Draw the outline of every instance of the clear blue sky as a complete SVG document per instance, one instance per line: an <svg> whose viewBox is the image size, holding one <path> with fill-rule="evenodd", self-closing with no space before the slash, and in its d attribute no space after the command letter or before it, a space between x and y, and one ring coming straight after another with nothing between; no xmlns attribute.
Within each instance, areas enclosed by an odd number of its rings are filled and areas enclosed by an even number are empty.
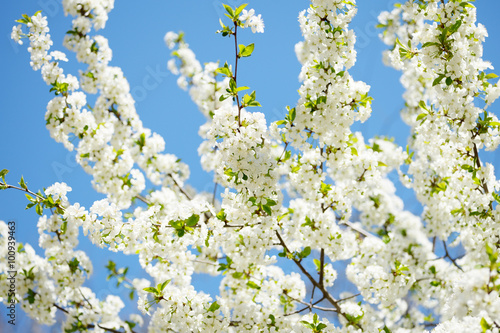
<svg viewBox="0 0 500 333"><path fill-rule="evenodd" d="M175 154L191 166L190 184L199 190L212 191L211 176L203 172L199 164L197 148L202 140L197 136L198 128L205 121L186 93L176 87L176 78L167 72L166 65L170 53L162 40L166 31L184 31L186 40L201 62L234 60L233 45L230 40L214 33L219 27L218 19L225 19L219 0L190 0L184 1L153 0L144 2L122 1L116 3L105 29L98 32L108 38L113 52L112 65L121 67L129 81L133 94L136 98L136 108L145 126L165 137L167 152ZM0 110L0 169L9 169L8 182L17 183L22 174L30 189L37 190L63 180L73 188L68 198L73 202L79 202L88 209L94 200L103 198L91 188L90 179L74 161L74 154L51 139L45 127L44 115L47 103L53 96L41 79L40 73L31 71L26 43L20 47L10 40L10 33L15 20L25 13L31 15L40 9L48 18L55 50L66 51L62 46L63 35L70 27L72 19L64 16L61 4L55 0L6 1L0 12L0 45L2 61L0 68L0 95L2 103ZM256 90L268 122L282 119L286 105L295 105L297 98L299 65L294 53L294 44L301 40L297 19L298 13L309 5L307 1L272 1L257 0L249 2L248 8L253 8L262 15L266 26L264 34L243 33L239 39L241 43L256 43L252 57L243 60L239 67L239 82ZM355 79L364 81L372 86L370 95L374 97L372 117L360 127L367 139L376 135L394 136L399 144L405 146L408 129L400 120L399 111L403 105L398 73L382 64L381 53L386 47L379 41L375 27L377 15L382 10L392 9L393 0L358 0L358 13L352 25L357 35L358 62L351 72ZM38 251L37 216L33 210L25 211L26 199L22 193L10 190L0 192L0 220L17 222L17 241L31 243ZM94 276L87 284L103 299L107 293L119 293L124 299L127 291L109 286L104 282L106 274L104 266L109 258L113 258L119 265L137 267L135 257L116 256L109 251L93 249L89 242L82 238L80 245L93 258ZM500 29L498 25L500 1L477 1L478 20L486 26L490 35L484 46L486 59L500 67ZM19 306L17 332L29 331L30 321L23 317ZM73 54L68 53L69 62L64 68L66 73L77 74L78 65ZM401 192L409 209L417 210L418 206L408 192ZM197 283L197 287L208 292L217 292L215 285ZM487 159L500 167L500 154L490 154ZM131 277L143 276L138 269L131 269ZM245 2L238 0L226 1L233 7ZM3 305L0 310L0 322L6 322ZM499 114L499 102L489 110ZM150 90L152 83L158 84Z"/></svg>

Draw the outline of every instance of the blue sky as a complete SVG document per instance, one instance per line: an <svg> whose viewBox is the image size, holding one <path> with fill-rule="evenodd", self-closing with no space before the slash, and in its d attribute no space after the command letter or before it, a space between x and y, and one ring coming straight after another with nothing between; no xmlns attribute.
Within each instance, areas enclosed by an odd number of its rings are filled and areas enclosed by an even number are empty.
<svg viewBox="0 0 500 333"><path fill-rule="evenodd" d="M145 126L165 137L167 152L175 154L191 166L190 184L199 190L213 191L212 175L204 173L200 167L197 148L201 141L196 132L205 121L186 93L177 87L176 78L165 69L170 52L162 41L166 31L185 31L185 38L201 62L235 60L232 41L216 34L219 18L224 19L221 3L217 0L189 0L185 1L151 0L142 2L125 1L117 2L105 29L98 32L108 38L113 52L112 65L121 67L129 81L132 93L136 100L136 108ZM45 106L53 96L41 79L40 73L31 71L26 43L20 46L10 41L10 33L15 20L25 13L31 15L40 9L48 18L55 50L65 50L62 46L63 35L70 27L72 19L64 16L61 4L55 0L7 1L0 12L0 46L3 61L0 67L1 126L0 135L0 169L10 169L7 181L17 184L22 174L30 189L37 190L57 182L67 182L73 189L68 198L89 208L94 200L104 197L92 189L89 178L74 161L74 154L51 139L44 123ZM252 57L243 59L239 66L238 82L256 90L258 99L269 122L283 118L285 105L294 106L298 98L297 90L300 85L297 79L300 67L294 53L294 44L302 39L296 16L309 5L306 1L274 1L254 0L247 5L263 16L266 27L264 34L253 34L247 31L239 36L239 41L246 44L255 43L255 50ZM358 0L358 13L352 25L357 35L358 62L351 72L355 79L365 81L372 87L370 94L374 99L372 116L364 125L356 127L368 138L378 135L393 136L400 145L405 146L408 129L400 120L399 111L403 105L399 73L383 65L381 52L386 48L377 38L376 17L381 10L391 9L395 0ZM8 221L13 220L17 223L17 238L19 242L30 242L37 249L37 215L33 210L25 211L26 199L22 193L10 190L0 192L0 220ZM87 284L103 299L107 293L120 293L125 299L126 291L114 288L105 283L104 265L112 256L119 266L135 266L135 258L115 255L105 250L94 250L83 237L79 246L90 254L94 264L94 276ZM485 25L489 33L484 48L484 58L499 66L500 30L497 17L500 10L500 1L477 1L478 21ZM69 63L64 68L66 73L76 74L79 67L73 54L68 53ZM29 330L30 320L24 319L18 306L19 321L16 328L19 333ZM401 192L409 209L419 210L410 192ZM494 153L485 158L499 166L500 156ZM197 285L208 292L216 292L215 284ZM234 6L244 3L240 0L229 0L227 4ZM131 269L132 277L143 276L139 270ZM5 321L4 308L0 308L0 323ZM489 110L498 113L499 102Z"/></svg>

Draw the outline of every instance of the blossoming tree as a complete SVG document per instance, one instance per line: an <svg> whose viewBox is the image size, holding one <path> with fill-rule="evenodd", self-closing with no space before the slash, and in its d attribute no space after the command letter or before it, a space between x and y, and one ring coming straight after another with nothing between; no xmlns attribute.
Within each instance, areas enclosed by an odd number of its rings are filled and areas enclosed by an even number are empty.
<svg viewBox="0 0 500 333"><path fill-rule="evenodd" d="M365 139L361 133L350 131L354 121L364 122L372 113L368 84L354 80L349 71L356 61L355 36L348 26L356 12L355 0L316 0L298 16L304 40L295 47L301 65L299 99L282 120L268 124L259 109L258 94L238 81L238 65L253 53L255 45L237 42L242 29L263 33L263 18L245 5L234 7L224 5L227 14L218 33L234 44L235 52L226 62L199 63L182 34L168 32L164 39L173 56L167 65L207 119L199 131L204 141L198 149L204 170L213 173L215 183L225 189L220 198L185 187L189 167L164 150L164 139L143 126L135 110L128 84L120 68L110 66L111 52L106 38L93 32L103 28L114 0L63 1L64 11L75 19L63 42L87 68L76 76L65 74L59 64L67 59L64 53L53 50L46 19L40 12L20 18L11 35L15 41L29 40L32 68L39 71L55 96L48 104L45 120L52 137L70 150L77 149L77 161L93 178L94 189L107 195L87 209L67 200L68 185L59 182L38 193L28 187L22 178L18 186L10 181L7 170L1 170L0 189L25 191L30 204L39 215L38 228L43 255L37 254L29 244L10 249L9 223L0 222L0 299L7 304L20 302L24 311L41 323L54 325L56 312L65 313L64 331L143 332L144 316L149 316L148 332L425 332L498 332L500 328L500 271L499 184L492 165L480 160L481 151L498 148L500 121L487 109L500 94L489 63L482 59L482 44L487 32L476 20L476 8L468 1L447 0L409 1L379 15L382 40L390 47L383 55L386 63L402 72L405 106L401 114L411 129L409 144L405 149L385 138ZM151 279L128 279L125 270L109 264L110 275L136 293L139 313L126 320L118 316L123 303L117 295L101 300L83 284L93 270L87 254L75 248L80 231L98 246L136 256ZM424 208L421 217L406 211L387 173L396 170L403 184L413 190ZM221 277L219 295L208 295L193 288L191 277L196 271ZM15 292L11 294L7 258L13 250L19 267ZM357 292L347 292L338 280L335 267L342 267ZM451 245L461 245L464 255L455 258L447 249ZM290 263L297 270L286 275L280 265ZM87 95L97 95L94 105L87 104ZM437 255L437 244L445 250L445 256Z"/></svg>

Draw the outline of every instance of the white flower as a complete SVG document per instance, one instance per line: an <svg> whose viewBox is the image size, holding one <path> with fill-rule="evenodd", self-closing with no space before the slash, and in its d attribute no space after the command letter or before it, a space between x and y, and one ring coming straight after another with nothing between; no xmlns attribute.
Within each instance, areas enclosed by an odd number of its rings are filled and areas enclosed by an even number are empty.
<svg viewBox="0 0 500 333"><path fill-rule="evenodd" d="M22 45L24 41L20 40L22 34L22 25L20 24L16 26L15 26L12 28L11 37L14 41L20 45Z"/></svg>
<svg viewBox="0 0 500 333"><path fill-rule="evenodd" d="M254 16L255 12L254 9L251 9L247 11L246 9L243 9L241 14L240 15L239 19L243 22L249 21L252 16Z"/></svg>
<svg viewBox="0 0 500 333"><path fill-rule="evenodd" d="M66 198L66 193L71 191L73 189L66 184L67 183L61 182L63 183L56 182L56 183L46 189L45 192L46 195L52 195L52 196L54 200Z"/></svg>
<svg viewBox="0 0 500 333"><path fill-rule="evenodd" d="M253 33L263 33L264 31L264 24L263 19L262 19L260 14L256 16L254 15L255 13L254 9L246 10L244 9L239 17L240 21L244 22L244 28L249 27L251 28Z"/></svg>
<svg viewBox="0 0 500 333"><path fill-rule="evenodd" d="M260 13L258 16L252 16L248 22L248 26L251 27L253 33L262 33L264 32L264 28L265 26L262 18Z"/></svg>
<svg viewBox="0 0 500 333"><path fill-rule="evenodd" d="M171 49L175 46L177 39L178 41L179 36L177 33L170 31L169 32L168 31L164 37L164 40L168 48Z"/></svg>
<svg viewBox="0 0 500 333"><path fill-rule="evenodd" d="M67 62L68 60L66 54L62 52L58 51L52 51L50 54L50 55L52 58L52 59L57 61L58 60Z"/></svg>

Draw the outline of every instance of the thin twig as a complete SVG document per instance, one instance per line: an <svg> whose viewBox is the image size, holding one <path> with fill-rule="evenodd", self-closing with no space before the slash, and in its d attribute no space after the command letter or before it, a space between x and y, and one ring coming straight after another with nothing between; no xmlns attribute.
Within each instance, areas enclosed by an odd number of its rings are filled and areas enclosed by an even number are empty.
<svg viewBox="0 0 500 333"><path fill-rule="evenodd" d="M343 317L349 321L345 313L343 313L338 302L326 289L326 288L318 283L304 267L301 263L301 260L296 259L292 258L291 260L296 264L301 271L309 280L314 286L320 290L323 294L324 299L328 300L329 303L333 305L336 310L336 312L343 316ZM275 232L280 242L280 243L287 253L291 253L283 239L277 230ZM355 323L353 325L358 328L363 328L359 324Z"/></svg>
<svg viewBox="0 0 500 333"><path fill-rule="evenodd" d="M324 248L321 248L320 259L320 264L319 281L320 285L323 286L324 284L324 265L325 253Z"/></svg>
<svg viewBox="0 0 500 333"><path fill-rule="evenodd" d="M343 221L339 224L344 224L364 237L376 237L363 229L356 226L352 223L348 221Z"/></svg>
<svg viewBox="0 0 500 333"><path fill-rule="evenodd" d="M214 207L215 203L215 199L217 190L218 183L216 181L214 184L214 189L212 199L212 204Z"/></svg>

